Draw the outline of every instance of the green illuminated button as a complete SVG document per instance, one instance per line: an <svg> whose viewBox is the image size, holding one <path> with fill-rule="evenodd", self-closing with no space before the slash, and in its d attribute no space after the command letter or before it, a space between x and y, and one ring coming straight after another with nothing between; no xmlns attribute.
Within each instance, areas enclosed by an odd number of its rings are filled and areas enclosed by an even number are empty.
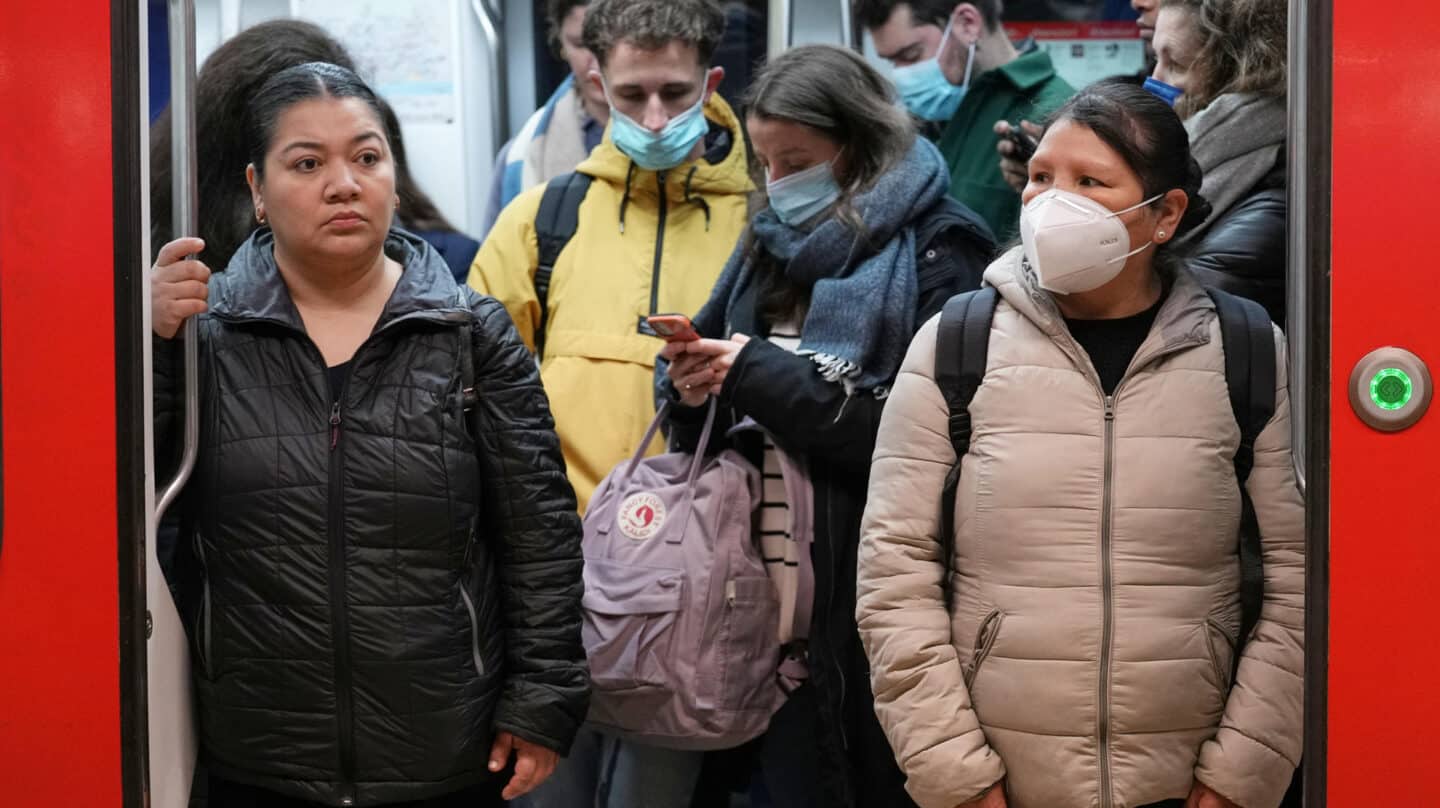
<svg viewBox="0 0 1440 808"><path fill-rule="evenodd" d="M1380 432L1395 433L1411 428L1425 415L1434 396L1434 386L1431 373L1425 362L1412 352L1395 346L1384 346L1373 350L1356 363L1349 377L1348 396L1352 409L1363 424Z"/></svg>
<svg viewBox="0 0 1440 808"><path fill-rule="evenodd" d="M1414 385L1409 375L1399 368L1386 368L1377 372L1372 378L1370 384L1370 397L1374 404L1384 410L1391 411L1402 409L1411 402L1414 392Z"/></svg>

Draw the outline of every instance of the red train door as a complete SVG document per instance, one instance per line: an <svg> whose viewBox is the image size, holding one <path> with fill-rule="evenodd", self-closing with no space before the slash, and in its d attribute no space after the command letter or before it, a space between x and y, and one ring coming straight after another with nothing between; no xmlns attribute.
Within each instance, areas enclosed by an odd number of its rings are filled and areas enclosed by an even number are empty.
<svg viewBox="0 0 1440 808"><path fill-rule="evenodd" d="M144 274L141 234L139 3L120 0L72 0L66 3L7 3L0 26L0 256L0 439L3 509L0 542L0 804L17 808L64 806L140 806L144 791L144 605L139 553L144 532L144 499L141 293Z"/></svg>
<svg viewBox="0 0 1440 808"><path fill-rule="evenodd" d="M1431 0L1396 0L1381 7L1359 0L1333 0L1331 211L1331 341L1328 515L1329 520L1327 753L1330 806L1394 805L1416 806L1440 804L1433 785L1437 745L1433 728L1440 723L1440 648L1432 639L1440 564L1440 543L1433 509L1440 480L1440 413L1432 412L1404 430L1386 432L1367 425L1357 413L1378 406L1401 414L1420 415L1427 386L1417 363L1388 360L1351 377L1370 351L1390 345L1407 350L1432 368L1440 367L1440 327L1435 314L1440 295L1433 194L1440 183L1435 133L1440 132L1440 58L1434 44L1440 16Z"/></svg>

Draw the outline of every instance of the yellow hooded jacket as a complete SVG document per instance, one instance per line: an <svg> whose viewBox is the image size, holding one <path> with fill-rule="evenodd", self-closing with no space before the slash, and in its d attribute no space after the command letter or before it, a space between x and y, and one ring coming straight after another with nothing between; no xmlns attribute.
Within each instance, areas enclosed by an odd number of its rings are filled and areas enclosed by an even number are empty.
<svg viewBox="0 0 1440 808"><path fill-rule="evenodd" d="M721 158L716 149L700 159L660 173L641 169L614 146L609 133L578 170L595 178L578 212L578 228L556 261L548 294L548 318L541 372L582 514L601 479L634 453L654 415L653 378L655 359L664 342L639 330L644 317L655 312L694 315L705 302L748 222L747 197L754 189L748 170L748 156L738 117L717 93L703 107L710 123L728 130L730 145ZM539 310L533 282L539 259L534 223L545 186L526 191L505 208L473 262L468 285L503 302L527 345L534 349Z"/></svg>

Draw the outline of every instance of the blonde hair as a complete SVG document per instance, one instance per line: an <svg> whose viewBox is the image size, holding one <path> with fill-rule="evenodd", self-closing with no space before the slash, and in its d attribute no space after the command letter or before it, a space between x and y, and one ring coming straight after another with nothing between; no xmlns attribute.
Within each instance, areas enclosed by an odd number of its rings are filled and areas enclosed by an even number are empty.
<svg viewBox="0 0 1440 808"><path fill-rule="evenodd" d="M1288 3L1284 0L1164 0L1161 7L1185 9L1195 27L1196 57L1191 69L1190 85L1176 104L1176 112L1187 118L1205 108L1219 96L1230 93L1252 93L1270 96L1285 96L1287 84Z"/></svg>

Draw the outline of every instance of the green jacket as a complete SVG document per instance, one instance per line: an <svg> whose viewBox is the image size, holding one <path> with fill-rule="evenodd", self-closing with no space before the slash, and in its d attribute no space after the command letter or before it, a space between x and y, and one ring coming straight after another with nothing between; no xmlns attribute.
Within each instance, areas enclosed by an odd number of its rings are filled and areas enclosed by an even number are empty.
<svg viewBox="0 0 1440 808"><path fill-rule="evenodd" d="M1017 235L1020 197L1004 180L1000 170L993 125L1000 120L1015 122L1025 119L1037 122L1064 103L1075 91L1056 72L1048 53L1035 47L1009 63L975 77L961 105L941 133L938 144L951 170L951 195L980 215L1002 243Z"/></svg>

